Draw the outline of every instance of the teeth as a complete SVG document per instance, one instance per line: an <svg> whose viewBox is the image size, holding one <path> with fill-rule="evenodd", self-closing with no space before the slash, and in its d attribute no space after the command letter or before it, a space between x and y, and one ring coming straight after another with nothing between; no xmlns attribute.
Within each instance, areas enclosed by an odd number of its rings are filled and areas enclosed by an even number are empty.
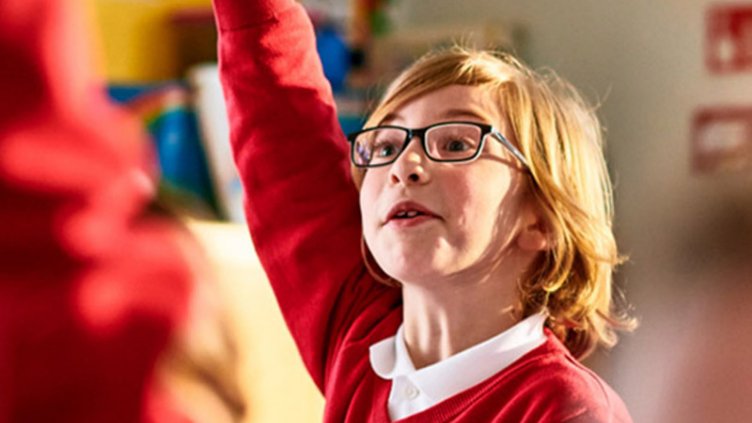
<svg viewBox="0 0 752 423"><path fill-rule="evenodd" d="M411 218L415 217L420 214L418 211L399 211L395 216L395 217L400 218Z"/></svg>

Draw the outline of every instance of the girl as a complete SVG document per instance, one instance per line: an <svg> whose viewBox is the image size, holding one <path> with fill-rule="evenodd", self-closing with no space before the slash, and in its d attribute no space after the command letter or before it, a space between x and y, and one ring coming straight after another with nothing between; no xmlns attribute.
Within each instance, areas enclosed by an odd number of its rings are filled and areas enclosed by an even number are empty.
<svg viewBox="0 0 752 423"><path fill-rule="evenodd" d="M233 149L247 195L247 218L256 248L275 291L284 316L310 374L327 399L324 420L335 422L437 421L570 422L631 422L622 401L601 379L577 362L598 346L615 344L614 327L628 327L631 322L611 311L611 272L618 259L611 228L610 187L600 147L600 130L594 116L568 84L539 77L509 57L458 49L430 55L418 61L392 84L362 130L345 138L339 129L332 96L315 51L312 29L303 9L291 0L214 0L220 36L220 65L230 118Z"/></svg>

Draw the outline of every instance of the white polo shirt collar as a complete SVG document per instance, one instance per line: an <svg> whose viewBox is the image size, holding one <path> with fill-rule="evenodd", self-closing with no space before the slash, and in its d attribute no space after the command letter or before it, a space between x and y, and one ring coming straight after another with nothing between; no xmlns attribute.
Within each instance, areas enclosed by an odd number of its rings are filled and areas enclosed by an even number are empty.
<svg viewBox="0 0 752 423"><path fill-rule="evenodd" d="M405 345L402 324L398 329L396 335L373 344L369 351L371 367L379 377L393 381L389 397L389 413L392 420L401 419L424 410L487 379L502 370L527 353L545 342L543 327L546 318L544 314L533 314L500 334L434 364L416 370L410 358Z"/></svg>

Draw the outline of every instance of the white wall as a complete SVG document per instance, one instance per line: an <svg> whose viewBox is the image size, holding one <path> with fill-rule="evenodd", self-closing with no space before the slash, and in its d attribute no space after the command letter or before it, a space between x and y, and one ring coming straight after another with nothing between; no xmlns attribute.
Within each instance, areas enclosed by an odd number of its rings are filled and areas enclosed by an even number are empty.
<svg viewBox="0 0 752 423"><path fill-rule="evenodd" d="M752 214L752 171L714 176L691 175L689 165L691 116L698 107L728 103L752 106L752 72L735 76L712 77L704 66L704 15L713 2L703 0L623 1L589 0L463 0L437 0L422 2L402 0L409 22L416 25L450 22L514 21L524 25L528 33L525 55L534 67L549 66L580 88L589 98L603 101L600 114L607 128L608 156L616 184L617 233L622 248L632 259L619 273L643 326L634 334L627 336L609 358L610 367L603 369L606 377L623 396L637 422L680 421L678 410L712 409L677 385L692 382L692 377L680 377L693 361L693 335L703 330L706 342L718 348L740 348L745 336L722 340L713 322L719 321L711 314L728 309L725 297L717 293L733 291L737 285L717 281L740 273L727 270L747 257L752 263L752 250L745 253L733 263L722 259L734 245L750 246L749 224L734 234L734 224L749 222ZM734 412L745 407L733 395L713 415L726 421L737 421ZM702 421L710 415L687 413L681 421ZM741 384L747 395L752 393L752 385ZM752 281L748 273L739 279L743 283ZM728 207L736 208L737 215L729 215Z"/></svg>

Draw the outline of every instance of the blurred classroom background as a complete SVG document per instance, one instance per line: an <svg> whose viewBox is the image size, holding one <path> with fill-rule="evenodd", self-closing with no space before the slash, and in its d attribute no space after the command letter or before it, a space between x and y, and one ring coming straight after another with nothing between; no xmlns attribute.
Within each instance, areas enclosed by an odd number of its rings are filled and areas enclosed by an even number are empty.
<svg viewBox="0 0 752 423"><path fill-rule="evenodd" d="M480 0L419 2L406 0L304 0L317 27L319 51L340 108L340 120L345 130L356 129L382 84L425 49L457 40L513 51L536 68L552 68L575 84L595 104L606 129L607 157L615 186L616 230L621 249L629 258L616 277L641 324L636 333L624 335L618 347L587 360L622 395L636 422L743 422L752 414L752 369L750 336L752 283L752 1L722 2L703 0L630 1ZM209 0L88 0L111 96L139 115L152 135L161 162L162 196L191 218L189 225L212 260L239 344L240 382L248 403L247 422L321 421L322 400L301 367L243 226L240 187L230 159L224 110L216 70L216 40Z"/></svg>

